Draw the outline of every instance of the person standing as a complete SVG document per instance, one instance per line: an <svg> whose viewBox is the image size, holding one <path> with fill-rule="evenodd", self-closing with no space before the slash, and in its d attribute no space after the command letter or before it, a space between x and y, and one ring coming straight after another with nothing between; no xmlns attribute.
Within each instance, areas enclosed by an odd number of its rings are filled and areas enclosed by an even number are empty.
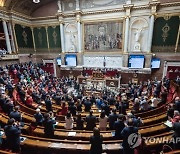
<svg viewBox="0 0 180 154"><path fill-rule="evenodd" d="M101 154L103 150L102 149L103 138L101 134L100 136L100 130L98 128L94 128L93 131L93 136L90 137L90 142L91 146L90 150L90 154Z"/></svg>
<svg viewBox="0 0 180 154"><path fill-rule="evenodd" d="M99 120L99 127L101 131L106 131L108 118L107 117L104 110L103 112L102 110Z"/></svg>
<svg viewBox="0 0 180 154"><path fill-rule="evenodd" d="M43 127L44 125L44 133L45 137L49 138L53 138L54 134L54 125L56 122L56 121L51 119L50 116L50 114L49 113L45 113L44 116Z"/></svg>
<svg viewBox="0 0 180 154"><path fill-rule="evenodd" d="M20 137L21 131L18 125L19 124L16 124L14 119L12 118L13 119L9 119L7 124L4 128L5 133L6 137L7 145L10 150L12 150L12 152L19 153L20 151Z"/></svg>
<svg viewBox="0 0 180 154"><path fill-rule="evenodd" d="M87 130L91 130L91 132L94 128L95 126L96 128L96 116L93 116L93 111L90 111L90 113L86 118L86 124L87 122L86 127Z"/></svg>
<svg viewBox="0 0 180 154"><path fill-rule="evenodd" d="M137 127L133 127L133 120L131 119L129 119L127 123L127 126L121 131L121 135L123 139L123 144L122 142L123 150L123 154L134 154L134 147L133 149L129 143L128 144L128 139L130 135L134 133L138 133L138 129Z"/></svg>
<svg viewBox="0 0 180 154"><path fill-rule="evenodd" d="M72 117L70 112L68 112L65 118L65 123L66 121L65 126L65 128L69 130L72 129L73 129L73 124L74 120L73 117Z"/></svg>

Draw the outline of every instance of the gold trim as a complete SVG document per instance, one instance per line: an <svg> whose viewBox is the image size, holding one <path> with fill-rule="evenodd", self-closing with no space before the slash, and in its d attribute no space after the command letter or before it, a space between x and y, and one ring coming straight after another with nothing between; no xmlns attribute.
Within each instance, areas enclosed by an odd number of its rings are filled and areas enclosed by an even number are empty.
<svg viewBox="0 0 180 154"><path fill-rule="evenodd" d="M35 53L36 53L36 47L34 35L34 28L32 27L30 27L32 32L33 45Z"/></svg>
<svg viewBox="0 0 180 154"><path fill-rule="evenodd" d="M15 31L15 27L14 29L15 25L12 21L12 29L14 38L15 44L16 53L18 53L18 48L17 39Z"/></svg>
<svg viewBox="0 0 180 154"><path fill-rule="evenodd" d="M179 27L177 37L175 48L175 54L177 51L179 42L180 32L180 24Z"/></svg>
<svg viewBox="0 0 180 154"><path fill-rule="evenodd" d="M45 27L47 40L48 52L50 52L49 37L48 32L48 27L47 26Z"/></svg>

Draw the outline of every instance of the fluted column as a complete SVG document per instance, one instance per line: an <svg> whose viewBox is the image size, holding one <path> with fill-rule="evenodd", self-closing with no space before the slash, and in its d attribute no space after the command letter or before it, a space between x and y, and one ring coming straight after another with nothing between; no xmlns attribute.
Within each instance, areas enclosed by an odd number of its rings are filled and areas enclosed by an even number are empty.
<svg viewBox="0 0 180 154"><path fill-rule="evenodd" d="M48 52L50 52L49 37L48 32L48 26L45 27L46 32L47 42Z"/></svg>
<svg viewBox="0 0 180 154"><path fill-rule="evenodd" d="M149 31L148 44L148 52L151 52L151 49L153 36L154 22L154 15L151 15L150 18L150 26Z"/></svg>
<svg viewBox="0 0 180 154"><path fill-rule="evenodd" d="M61 45L62 51L64 54L65 50L65 45L64 32L64 25L61 21L60 26L60 31L61 41Z"/></svg>
<svg viewBox="0 0 180 154"><path fill-rule="evenodd" d="M9 21L8 26L9 31L11 38L11 42L12 52L16 53L15 52L16 49L15 48L14 38L11 24Z"/></svg>
<svg viewBox="0 0 180 154"><path fill-rule="evenodd" d="M81 52L82 50L82 44L81 31L81 23L79 22L77 22L78 32L78 52Z"/></svg>
<svg viewBox="0 0 180 154"><path fill-rule="evenodd" d="M10 53L11 55L12 51L10 42L9 35L6 21L2 20L4 21L1 23L3 23L3 27L5 35L6 44L8 53Z"/></svg>
<svg viewBox="0 0 180 154"><path fill-rule="evenodd" d="M12 30L14 38L16 51L18 54L18 49L19 51L18 47L16 35L15 29L15 25L16 24L12 23Z"/></svg>
<svg viewBox="0 0 180 154"><path fill-rule="evenodd" d="M33 45L35 53L36 53L36 48L34 35L34 28L33 27L29 27L31 28L32 35Z"/></svg>
<svg viewBox="0 0 180 154"><path fill-rule="evenodd" d="M129 31L129 17L126 17L125 22L125 35L124 48L124 52L127 52L128 50L128 45Z"/></svg>

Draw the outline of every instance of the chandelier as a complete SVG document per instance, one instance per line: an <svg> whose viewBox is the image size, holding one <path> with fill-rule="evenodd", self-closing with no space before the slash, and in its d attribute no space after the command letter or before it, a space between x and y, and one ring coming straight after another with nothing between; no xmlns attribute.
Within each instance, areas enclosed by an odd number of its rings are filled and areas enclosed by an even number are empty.
<svg viewBox="0 0 180 154"><path fill-rule="evenodd" d="M41 1L39 0L33 0L34 3L39 3Z"/></svg>

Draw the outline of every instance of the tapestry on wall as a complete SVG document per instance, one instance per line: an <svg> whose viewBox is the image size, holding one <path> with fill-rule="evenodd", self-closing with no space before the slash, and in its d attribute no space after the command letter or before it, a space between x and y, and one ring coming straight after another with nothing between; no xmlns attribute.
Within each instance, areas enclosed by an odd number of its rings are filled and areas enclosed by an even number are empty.
<svg viewBox="0 0 180 154"><path fill-rule="evenodd" d="M166 16L164 17L160 17L156 19L154 27L153 41L152 44L152 51L157 52L173 52L175 51L175 47L177 39L178 32L180 21L179 16Z"/></svg>
<svg viewBox="0 0 180 154"><path fill-rule="evenodd" d="M84 49L87 51L110 51L122 49L123 27L123 22L113 21L109 22L105 22L93 23L86 23L84 26Z"/></svg>
<svg viewBox="0 0 180 154"><path fill-rule="evenodd" d="M49 44L51 54L52 52L56 52L54 53L58 52L58 53L61 52L61 46L60 31L60 26L49 26L48 28L48 32Z"/></svg>
<svg viewBox="0 0 180 154"><path fill-rule="evenodd" d="M42 53L47 52L48 52L48 51L47 36L45 27L37 27L32 30L34 30L34 34L35 44L37 52L44 52Z"/></svg>
<svg viewBox="0 0 180 154"><path fill-rule="evenodd" d="M31 28L27 26L16 24L15 27L16 38L19 51L19 53L33 53L34 51L33 43L32 34Z"/></svg>

